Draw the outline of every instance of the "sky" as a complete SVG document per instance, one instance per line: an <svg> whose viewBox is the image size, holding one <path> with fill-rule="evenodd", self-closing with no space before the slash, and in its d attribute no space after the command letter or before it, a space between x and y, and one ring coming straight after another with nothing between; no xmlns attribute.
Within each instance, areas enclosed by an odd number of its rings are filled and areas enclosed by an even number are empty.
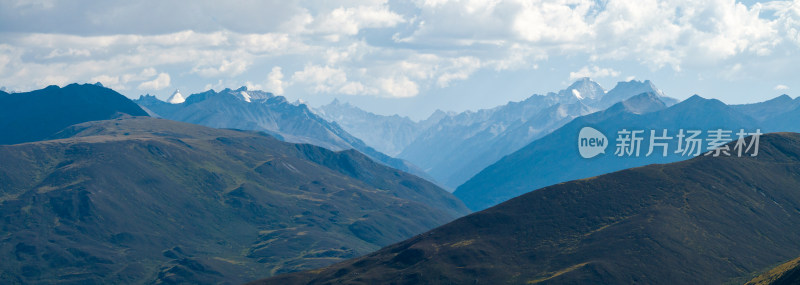
<svg viewBox="0 0 800 285"><path fill-rule="evenodd" d="M487 108L562 89L580 77L590 77L609 90L619 81L650 79L669 96L683 100L695 94L733 104L759 102L784 94L796 97L800 84L800 0L780 1L678 0L594 0L512 1L434 0L404 1L363 0L331 1L243 0L239 1L0 0L0 88L13 92L29 91L51 85L99 82L133 99L148 93L165 100L177 88L185 95L215 89L246 87L267 91L318 106L337 98L378 114L399 114L422 120L435 110L460 111Z"/></svg>

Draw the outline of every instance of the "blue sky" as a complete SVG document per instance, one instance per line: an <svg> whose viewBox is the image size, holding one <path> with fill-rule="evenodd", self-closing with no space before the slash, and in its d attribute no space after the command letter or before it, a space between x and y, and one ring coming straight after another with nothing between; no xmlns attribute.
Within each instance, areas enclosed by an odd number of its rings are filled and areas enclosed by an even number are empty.
<svg viewBox="0 0 800 285"><path fill-rule="evenodd" d="M283 95L291 100L302 99L316 106L338 98L377 113L407 115L419 120L437 109L456 111L489 107L564 88L577 78L587 75L609 90L618 81L650 79L669 96L683 99L695 94L732 103L759 102L784 93L796 97L800 59L800 0L767 2L714 0L636 1L557 0L553 1L461 1L439 0L401 1L266 1L246 0L231 4L220 1L160 1L0 0L0 86L12 91L27 91L53 84L64 85L73 82L100 82L132 98L148 93L165 99L177 88L184 94L244 86Z"/></svg>

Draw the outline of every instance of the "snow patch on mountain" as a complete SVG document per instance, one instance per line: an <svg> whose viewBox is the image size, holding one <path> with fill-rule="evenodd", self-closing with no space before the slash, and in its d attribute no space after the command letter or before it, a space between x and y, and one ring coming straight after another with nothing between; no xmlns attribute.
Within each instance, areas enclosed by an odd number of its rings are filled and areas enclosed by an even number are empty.
<svg viewBox="0 0 800 285"><path fill-rule="evenodd" d="M579 91L576 89L572 89L572 92L574 96L580 100L584 99L581 95L580 91Z"/></svg>
<svg viewBox="0 0 800 285"><path fill-rule="evenodd" d="M175 90L175 91L167 100L168 103L175 104L180 104L185 102L185 99L179 90Z"/></svg>

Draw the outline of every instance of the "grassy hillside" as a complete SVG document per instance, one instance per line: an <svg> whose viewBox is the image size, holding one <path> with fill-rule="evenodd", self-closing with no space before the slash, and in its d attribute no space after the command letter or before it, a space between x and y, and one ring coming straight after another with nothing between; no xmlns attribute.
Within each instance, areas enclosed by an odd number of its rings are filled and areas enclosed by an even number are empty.
<svg viewBox="0 0 800 285"><path fill-rule="evenodd" d="M0 147L0 257L0 279L12 283L38 283L71 282L83 284L188 282L193 283L241 282L280 273L319 267L367 253L435 227L467 213L467 209L449 193L422 179L375 163L356 151L335 152L309 145L286 143L258 133L215 129L160 119L136 117L85 123L68 128L57 135L60 139Z"/></svg>
<svg viewBox="0 0 800 285"><path fill-rule="evenodd" d="M800 257L787 262L776 267L746 283L746 285L789 285L800 284Z"/></svg>
<svg viewBox="0 0 800 285"><path fill-rule="evenodd" d="M677 163L646 166L559 184L534 191L365 256L317 270L284 275L255 283L260 284L419 284L721 284L800 255L800 141L800 134L780 133L762 136L758 157L700 157Z"/></svg>

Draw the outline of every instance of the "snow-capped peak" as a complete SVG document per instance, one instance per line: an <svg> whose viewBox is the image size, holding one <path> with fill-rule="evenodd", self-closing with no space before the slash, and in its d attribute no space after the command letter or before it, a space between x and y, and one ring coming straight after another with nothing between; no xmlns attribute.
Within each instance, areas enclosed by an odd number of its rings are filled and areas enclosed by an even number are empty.
<svg viewBox="0 0 800 285"><path fill-rule="evenodd" d="M248 93L244 91L240 91L240 93L243 97L246 102L251 102L251 97Z"/></svg>
<svg viewBox="0 0 800 285"><path fill-rule="evenodd" d="M182 95L179 90L176 89L174 93L167 99L167 102L173 104L180 104L184 102L185 102L185 98Z"/></svg>

